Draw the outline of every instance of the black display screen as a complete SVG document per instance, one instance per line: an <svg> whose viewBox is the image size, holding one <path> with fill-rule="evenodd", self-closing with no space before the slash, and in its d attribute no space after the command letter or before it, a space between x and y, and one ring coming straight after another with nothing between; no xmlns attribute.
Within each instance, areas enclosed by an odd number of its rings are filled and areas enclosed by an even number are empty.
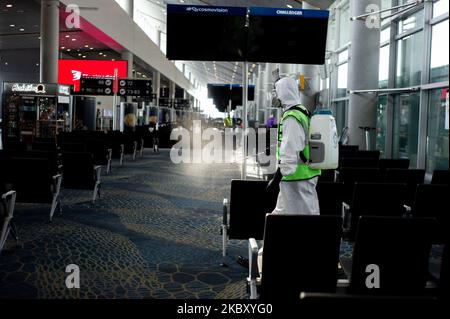
<svg viewBox="0 0 450 319"><path fill-rule="evenodd" d="M244 61L245 57L246 41L245 21L247 8L235 7L197 6L175 5L167 5L167 58L170 60L189 60L212 61Z"/></svg>
<svg viewBox="0 0 450 319"><path fill-rule="evenodd" d="M231 89L231 93L232 107L234 109L238 106L242 106L243 104L243 89L242 91L243 86L241 85L232 85ZM249 85L248 88L248 101L254 101L255 93L255 86L253 85Z"/></svg>
<svg viewBox="0 0 450 319"><path fill-rule="evenodd" d="M293 63L298 64L324 64L325 60L325 55L327 35L329 12L324 10L307 10L264 8L250 8L248 35L247 60L253 62Z"/></svg>

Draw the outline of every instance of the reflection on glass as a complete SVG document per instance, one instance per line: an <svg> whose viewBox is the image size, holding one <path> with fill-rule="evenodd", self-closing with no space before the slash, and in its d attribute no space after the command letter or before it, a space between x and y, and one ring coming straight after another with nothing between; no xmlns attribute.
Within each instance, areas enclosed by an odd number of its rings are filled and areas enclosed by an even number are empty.
<svg viewBox="0 0 450 319"><path fill-rule="evenodd" d="M421 10L409 16L402 20L400 20L398 28L398 34L400 34L415 28L423 25L423 10Z"/></svg>
<svg viewBox="0 0 450 319"><path fill-rule="evenodd" d="M382 156L383 158L386 152L386 142L387 120L387 114L386 110L387 106L387 97L385 94L384 96L380 96L378 100L377 115L377 126L376 145L376 149L380 151Z"/></svg>
<svg viewBox="0 0 450 319"><path fill-rule="evenodd" d="M391 46L387 45L380 49L379 71L379 87L382 88L387 88L388 84L389 66L389 51L390 47Z"/></svg>
<svg viewBox="0 0 450 319"><path fill-rule="evenodd" d="M341 62L348 60L348 50L346 50L342 51L342 52L338 54L338 63Z"/></svg>
<svg viewBox="0 0 450 319"><path fill-rule="evenodd" d="M416 167L417 163L418 132L419 116L420 95L416 93L396 95L394 101L394 116L393 139L393 158L410 158L410 167Z"/></svg>
<svg viewBox="0 0 450 319"><path fill-rule="evenodd" d="M329 21L328 31L327 38L327 50L332 51L333 51L337 48L335 48L336 43L336 22L334 18L330 18Z"/></svg>
<svg viewBox="0 0 450 319"><path fill-rule="evenodd" d="M338 80L337 97L345 97L346 95L347 86L348 68L348 63L345 63L339 66L338 67Z"/></svg>
<svg viewBox="0 0 450 319"><path fill-rule="evenodd" d="M341 47L348 43L350 40L350 10L349 6L345 6L345 7L341 9L340 23L339 36L339 47Z"/></svg>
<svg viewBox="0 0 450 319"><path fill-rule="evenodd" d="M397 56L396 85L398 87L407 87L420 84L421 80L421 69L423 50L423 32L418 32L402 39L398 41Z"/></svg>
<svg viewBox="0 0 450 319"><path fill-rule="evenodd" d="M347 111L347 101L341 101L332 104L332 110L334 117L335 115L336 124L338 132L338 135L341 136L342 132L345 127L347 123L346 117Z"/></svg>
<svg viewBox="0 0 450 319"><path fill-rule="evenodd" d="M448 81L449 75L449 19L434 26L432 30L432 37L431 60L431 65L430 80L433 84L435 82Z"/></svg>
<svg viewBox="0 0 450 319"><path fill-rule="evenodd" d="M390 28L388 27L384 29L380 32L380 44L385 43L383 42L389 41L390 37Z"/></svg>
<svg viewBox="0 0 450 319"><path fill-rule="evenodd" d="M433 5L433 18L449 12L449 0L438 0L440 1L436 1Z"/></svg>
<svg viewBox="0 0 450 319"><path fill-rule="evenodd" d="M448 170L449 166L449 129L448 104L446 104L446 99L448 102L448 88L430 91L428 115L428 129L427 140L426 169L430 173L437 169L443 169Z"/></svg>

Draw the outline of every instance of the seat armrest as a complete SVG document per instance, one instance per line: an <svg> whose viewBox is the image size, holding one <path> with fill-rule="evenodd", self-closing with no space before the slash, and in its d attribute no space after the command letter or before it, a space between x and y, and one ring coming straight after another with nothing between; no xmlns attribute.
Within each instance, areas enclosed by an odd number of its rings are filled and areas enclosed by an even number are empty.
<svg viewBox="0 0 450 319"><path fill-rule="evenodd" d="M350 205L344 202L342 202L342 210L343 228L346 232L347 231L350 229L351 216Z"/></svg>
<svg viewBox="0 0 450 319"><path fill-rule="evenodd" d="M257 262L259 248L255 238L249 238L249 251L248 249L249 257L249 276L250 280L256 280L259 274Z"/></svg>
<svg viewBox="0 0 450 319"><path fill-rule="evenodd" d="M223 201L223 225L228 226L228 219L229 203L227 198L224 198Z"/></svg>
<svg viewBox="0 0 450 319"><path fill-rule="evenodd" d="M257 287L257 280L259 271L258 270L258 266L257 262L258 258L258 253L259 249L255 238L250 238L249 241L249 275L248 279L250 288L250 299L256 299L258 298Z"/></svg>
<svg viewBox="0 0 450 319"><path fill-rule="evenodd" d="M103 168L99 165L94 167L94 169L96 174L95 178L96 176L96 181L100 181L101 177L101 168Z"/></svg>
<svg viewBox="0 0 450 319"><path fill-rule="evenodd" d="M5 214L7 214L7 218L10 219L11 219L13 215L16 197L16 191L10 191L2 195L2 202L4 206Z"/></svg>
<svg viewBox="0 0 450 319"><path fill-rule="evenodd" d="M57 174L52 177L53 180L52 191L55 194L59 194L61 186L62 180L62 174Z"/></svg>

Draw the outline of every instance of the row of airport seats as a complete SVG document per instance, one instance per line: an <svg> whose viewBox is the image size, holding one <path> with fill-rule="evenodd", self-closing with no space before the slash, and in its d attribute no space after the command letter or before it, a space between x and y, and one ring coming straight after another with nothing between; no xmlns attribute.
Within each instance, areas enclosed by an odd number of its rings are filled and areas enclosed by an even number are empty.
<svg viewBox="0 0 450 319"><path fill-rule="evenodd" d="M291 281L290 274L286 275L286 267L296 273L317 274L311 278L322 277L322 267L328 267L329 283L334 282L329 288L336 289L336 281L337 263L330 262L330 258L338 258L340 240L349 236L354 243L354 253L357 267L361 267L365 262L358 262L358 256L366 254L364 261L376 256L386 271L394 273L402 268L395 268L396 263L386 264L390 260L398 260L399 256L409 263L423 265L428 263L431 244L448 243L448 237L443 235L448 234L448 222L436 221L436 216L447 221L441 206L445 199L444 192L448 192L448 185L430 184L419 184L417 191L422 204L417 203L410 212L404 208L401 193L405 193L406 184L392 183L355 183L355 203L351 202L350 219L348 214L344 214L347 224L342 221L342 196L337 202L335 210L321 212L320 219L307 219L312 216L287 216L293 220L282 221L275 238L285 238L273 247L287 247L266 251L266 242L269 235L268 228L268 221L279 216L267 214L272 212L276 204L277 194L266 192L267 181L245 180L232 180L230 200L224 199L223 221L222 228L224 261L227 254L228 239L246 240L254 237L249 248L250 253L256 251L256 240L264 240L265 246L263 259L282 263L279 270L281 275L272 281L266 280L266 287L275 287L277 280L283 283L279 288ZM352 263L342 259L341 263L351 283L350 293L362 293L358 287L358 272L352 272ZM310 288L305 283L309 282L307 278L302 278L294 288L295 293L285 292L297 299L299 290L318 292L325 290L316 279ZM397 275L391 277L394 287L390 287L385 281L382 285L398 295L402 293L401 288L410 286L394 280ZM265 284L255 274L256 260L254 255L250 260L250 282ZM318 189L320 206L323 207L335 200L324 195L319 183ZM302 272L297 260L311 262L309 271ZM274 295L268 298L280 296L277 288L267 288L266 291L274 291ZM429 204L432 195L440 198L439 203ZM264 295L263 290L257 291L251 288L251 295ZM386 197L391 198L395 203L395 211L391 206ZM263 274L270 272L271 266L263 266ZM416 251L422 253L420 260L413 256ZM414 280L422 278L415 269ZM321 254L329 251L328 257ZM333 183L342 186L343 182ZM359 275L363 277L365 269ZM359 210L358 207L369 208ZM328 263L322 259L328 258ZM406 265L401 262L397 265ZM407 292L414 291L408 288Z"/></svg>
<svg viewBox="0 0 450 319"><path fill-rule="evenodd" d="M76 131L69 133L60 133L56 139L36 139L30 144L9 141L4 145L5 149L0 151L0 194L5 194L8 204L4 204L0 221L1 241L2 247L11 229L11 221L14 211L10 192L14 193L14 203L29 203L50 204L49 218L51 222L57 209L62 215L61 194L61 188L93 191L92 202L94 203L100 194L102 166L105 166L107 174L111 171L112 158L117 157L123 166L124 154L131 154L134 161L138 154L143 157L143 141L138 134L131 133L125 134L118 132L99 132Z"/></svg>
<svg viewBox="0 0 450 319"><path fill-rule="evenodd" d="M335 216L282 215L267 214L264 231L264 249L262 255L262 270L260 275L257 268L258 246L255 238L249 238L249 272L248 281L251 299L286 300L297 300L303 292L352 294L378 296L435 296L440 298L449 295L449 245L445 246L439 273L430 274L430 257L436 220L431 218L414 218L363 216L359 219L356 238L351 258L340 257L339 252L342 236L342 218ZM339 279L338 272L341 266L347 278Z"/></svg>

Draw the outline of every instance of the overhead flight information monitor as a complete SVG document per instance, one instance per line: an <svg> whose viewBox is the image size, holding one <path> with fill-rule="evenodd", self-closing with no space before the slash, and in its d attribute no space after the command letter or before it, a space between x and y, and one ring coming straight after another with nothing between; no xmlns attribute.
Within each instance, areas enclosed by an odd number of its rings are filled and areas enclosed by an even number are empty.
<svg viewBox="0 0 450 319"><path fill-rule="evenodd" d="M298 64L315 64L320 65L325 63L325 55L329 12L325 10L308 10L288 9L266 8L256 8L250 8L248 35L248 45L247 60L253 62L293 63Z"/></svg>
<svg viewBox="0 0 450 319"><path fill-rule="evenodd" d="M187 5L171 5L167 4L167 58L170 60L189 60L212 61L245 61L246 38L245 25L247 8L237 7L197 6Z"/></svg>

